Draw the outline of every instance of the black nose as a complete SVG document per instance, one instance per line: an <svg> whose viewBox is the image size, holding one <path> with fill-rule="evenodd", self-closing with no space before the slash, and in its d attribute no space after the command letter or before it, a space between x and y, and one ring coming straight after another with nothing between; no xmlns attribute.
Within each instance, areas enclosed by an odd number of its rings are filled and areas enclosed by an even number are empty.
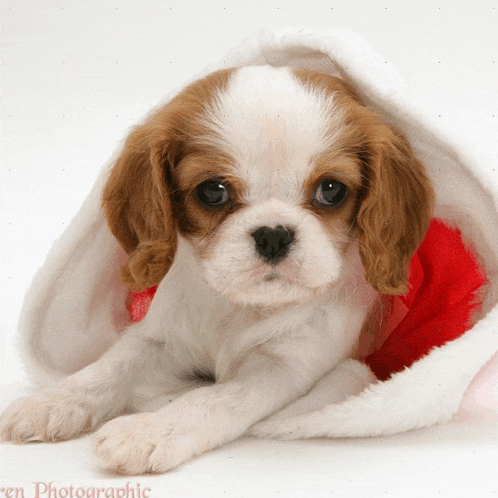
<svg viewBox="0 0 498 498"><path fill-rule="evenodd" d="M276 264L285 258L294 239L294 230L279 225L274 229L264 226L259 228L252 233L253 238L255 239L257 252L267 262L271 264Z"/></svg>

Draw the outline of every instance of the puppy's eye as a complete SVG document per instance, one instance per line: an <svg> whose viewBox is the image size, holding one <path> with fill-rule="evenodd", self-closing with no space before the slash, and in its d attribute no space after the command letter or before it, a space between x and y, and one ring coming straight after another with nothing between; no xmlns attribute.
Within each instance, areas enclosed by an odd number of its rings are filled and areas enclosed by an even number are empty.
<svg viewBox="0 0 498 498"><path fill-rule="evenodd" d="M197 197L202 204L212 207L217 207L225 205L230 199L228 187L220 180L209 180L204 182L197 187L195 191Z"/></svg>
<svg viewBox="0 0 498 498"><path fill-rule="evenodd" d="M331 179L324 179L319 184L314 196L313 203L323 206L329 207L333 207L337 206L346 198L348 190L346 186L342 183Z"/></svg>

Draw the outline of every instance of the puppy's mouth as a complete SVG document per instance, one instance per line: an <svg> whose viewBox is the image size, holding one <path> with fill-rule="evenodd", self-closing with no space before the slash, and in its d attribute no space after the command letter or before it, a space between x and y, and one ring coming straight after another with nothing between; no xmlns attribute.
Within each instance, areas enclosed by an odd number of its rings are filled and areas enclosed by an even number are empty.
<svg viewBox="0 0 498 498"><path fill-rule="evenodd" d="M251 286L255 290L260 289L271 289L292 290L291 293L298 289L305 290L311 287L307 281L300 267L294 262L290 260L276 265L270 265L266 263L262 263L246 273L239 281L242 285L238 288L247 290Z"/></svg>
<svg viewBox="0 0 498 498"><path fill-rule="evenodd" d="M272 271L263 277L263 281L265 282L269 282L281 279L281 275L277 274L279 273L275 271Z"/></svg>

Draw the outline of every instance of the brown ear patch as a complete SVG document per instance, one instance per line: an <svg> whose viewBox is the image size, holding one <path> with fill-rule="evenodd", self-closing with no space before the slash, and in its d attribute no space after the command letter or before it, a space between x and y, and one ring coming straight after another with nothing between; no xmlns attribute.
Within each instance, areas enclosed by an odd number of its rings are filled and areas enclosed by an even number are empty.
<svg viewBox="0 0 498 498"><path fill-rule="evenodd" d="M157 284L164 276L172 263L176 247L176 222L174 218L168 184L159 154L153 152L150 147L144 143L146 136L143 129L138 129L129 136L122 153L111 172L104 190L102 207L109 226L113 234L130 257L121 270L121 276L124 282L135 290L140 290Z"/></svg>
<svg viewBox="0 0 498 498"><path fill-rule="evenodd" d="M433 208L433 191L422 164L418 161L405 137L393 128L384 124L374 127L370 139L363 150L365 185L361 202L356 219L356 225L359 232L359 245L361 257L369 283L380 292L388 294L404 294L407 290L407 274L411 257L422 241L429 225Z"/></svg>
<svg viewBox="0 0 498 498"><path fill-rule="evenodd" d="M190 85L163 107L156 111L128 136L122 151L110 173L103 195L102 208L111 231L128 255L128 260L121 270L121 279L135 291L157 285L167 273L173 261L177 246L178 212L182 207L177 205L185 201L178 199L179 186L175 184L175 167L191 153L202 154L206 136L211 132L206 124L206 110L216 94L226 87L233 70L224 70L210 75Z"/></svg>

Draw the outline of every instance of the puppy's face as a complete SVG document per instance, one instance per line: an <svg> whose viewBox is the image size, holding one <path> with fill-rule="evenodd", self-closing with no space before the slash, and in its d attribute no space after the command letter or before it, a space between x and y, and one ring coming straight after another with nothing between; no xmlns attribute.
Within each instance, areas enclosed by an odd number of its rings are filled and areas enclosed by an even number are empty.
<svg viewBox="0 0 498 498"><path fill-rule="evenodd" d="M106 185L103 206L112 231L129 254L129 260L121 272L124 281L137 289L157 284L168 270L174 257L178 232L190 240L201 263L206 281L219 292L238 302L262 305L272 305L308 299L340 280L346 248L353 242L358 244L367 279L379 292L400 293L405 291L407 266L411 255L421 241L429 220L431 203L431 191L422 167L414 157L405 139L364 106L351 88L339 79L307 71L264 66L235 69L215 73L191 85L130 135Z"/></svg>

